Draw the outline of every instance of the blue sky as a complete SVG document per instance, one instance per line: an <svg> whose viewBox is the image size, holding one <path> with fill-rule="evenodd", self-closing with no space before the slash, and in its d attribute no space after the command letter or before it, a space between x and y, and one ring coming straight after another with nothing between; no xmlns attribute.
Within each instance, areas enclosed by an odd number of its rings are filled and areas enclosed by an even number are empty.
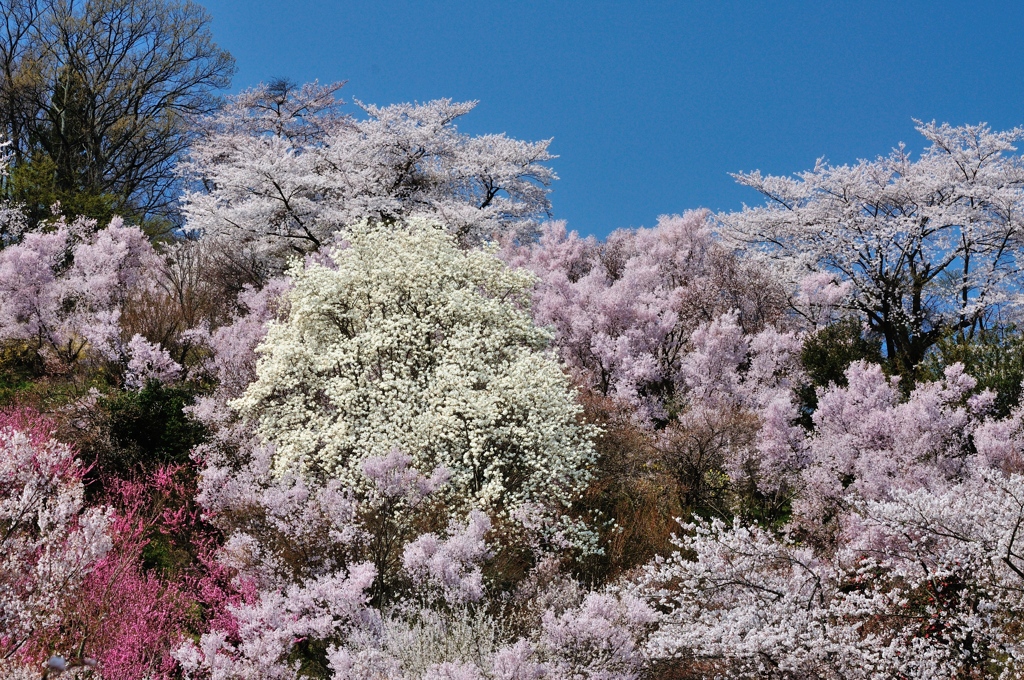
<svg viewBox="0 0 1024 680"><path fill-rule="evenodd" d="M212 14L214 38L238 59L235 90L280 76L297 82L347 80L342 97L380 104L447 97L481 102L460 126L469 133L502 132L523 139L553 138L554 166L560 177L552 195L555 216L577 231L603 236L616 227L652 225L658 215L700 207L729 211L759 200L753 191L736 186L728 173L753 169L786 174L810 168L820 155L838 164L885 153L902 140L915 150L922 148L912 118L961 124L985 121L998 130L1024 124L1024 3L1016 2L621 2L496 2L272 0L200 0Z"/></svg>

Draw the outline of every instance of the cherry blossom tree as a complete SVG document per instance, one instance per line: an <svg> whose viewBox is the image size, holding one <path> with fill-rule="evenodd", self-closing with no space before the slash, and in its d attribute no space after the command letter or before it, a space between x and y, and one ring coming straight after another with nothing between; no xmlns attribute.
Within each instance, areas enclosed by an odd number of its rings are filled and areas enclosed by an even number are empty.
<svg viewBox="0 0 1024 680"><path fill-rule="evenodd" d="M78 461L72 448L53 439L51 426L39 417L27 412L6 412L0 417L0 583L0 664L16 665L33 661L23 656L26 644L45 629L62 622L66 606L79 596L84 581L112 547L109 532L113 514L106 507L85 507L83 477L85 471Z"/></svg>
<svg viewBox="0 0 1024 680"><path fill-rule="evenodd" d="M364 615L369 601L368 591L377 575L372 563L357 560L356 546L364 535L359 526L356 501L336 482L315 489L297 475L271 475L269 450L257 447L250 450L243 467L232 466L211 447L199 498L212 519L228 534L219 559L238 573L236 584L245 597L228 606L228 615L196 644L186 644L174 654L189 677L233 678L242 677L298 677L298 667L289 658L303 638L334 642Z"/></svg>
<svg viewBox="0 0 1024 680"><path fill-rule="evenodd" d="M215 430L228 428L234 416L227 402L242 395L248 385L256 379L257 348L266 336L269 324L283 315L288 308L287 293L291 287L290 278L274 278L259 290L248 285L238 296L236 302L238 310L227 323L213 330L206 326L191 329L189 334L193 341L207 349L208 357L201 368L217 383L213 393L198 398L192 410L194 416Z"/></svg>
<svg viewBox="0 0 1024 680"><path fill-rule="evenodd" d="M410 468L410 457L397 453L365 460L363 470L369 491L360 499L336 480L318 484L291 472L273 472L273 450L250 439L231 451L221 443L201 449L205 462L198 499L211 519L227 536L218 561L237 572L236 584L243 597L228 606L227 615L195 644L185 644L175 653L188 677L298 677L304 664L320 664L325 675L332 669L341 677L359 677L356 668L399 668L413 650L392 648L385 642L390 630L416 630L416 619L443 617L452 624L462 622L468 606L484 597L480 564L491 555L484 539L491 522L483 513L473 513L465 524L453 523L445 534L419 534L398 516L430 514L438 501L436 494L449 477L442 469L427 477ZM444 660L427 656L420 659L434 664ZM413 596L405 605L401 593Z"/></svg>
<svg viewBox="0 0 1024 680"><path fill-rule="evenodd" d="M137 333L127 344L125 350L129 358L125 378L125 386L132 389L139 390L152 380L162 383L168 383L173 381L181 375L182 367L170 357L168 352L157 344L148 341Z"/></svg>
<svg viewBox="0 0 1024 680"><path fill-rule="evenodd" d="M558 354L585 392L592 412L608 433L599 445L603 454L583 511L606 515L614 528L602 536L616 563L626 567L643 553L636 541L664 548L676 516L696 511L715 514L754 513L763 517L784 515L794 490L792 483L800 466L802 433L792 426L799 414L792 390L804 381L799 362L801 340L788 323L784 290L762 270L747 265L718 244L711 231L705 210L661 218L655 228L616 231L604 242L567 232L563 223L547 224L537 244L506 243L502 254L510 263L532 269L540 278L534 294L534 316L539 324L553 327Z"/></svg>
<svg viewBox="0 0 1024 680"><path fill-rule="evenodd" d="M1020 413L996 421L988 416L995 398L955 363L940 381L919 384L908 396L878 366L855 362L847 371L846 384L820 388L813 429L800 436L775 437L771 420L761 421L758 461L762 465L777 455L791 464L782 468L794 492L791 523L775 531L740 517L684 525L674 553L655 559L627 589L661 607L657 629L647 647L650 662L694 668L693 676L866 678L885 677L1013 677L1018 674L1024 637L1016 624L1024 578L1021 544L1022 498Z"/></svg>
<svg viewBox="0 0 1024 680"><path fill-rule="evenodd" d="M676 408L684 390L681 366L695 329L735 310L737 323L746 331L756 333L770 323L781 320L784 300L773 281L735 259L715 242L708 228L707 212L690 212L681 217L662 217L655 228L616 231L603 243L566 232L564 223L547 223L538 243L507 249L506 257L512 264L532 269L540 278L535 297L535 317L540 324L554 327L560 356L587 387L640 409L641 417L665 421Z"/></svg>
<svg viewBox="0 0 1024 680"><path fill-rule="evenodd" d="M335 244L335 235L342 227L364 221L390 223L416 213L431 214L444 223L464 242L476 243L497 233L533 230L536 220L547 215L550 207L546 190L556 176L544 163L552 159L547 141L529 144L500 135L469 136L457 130L455 122L474 108L476 102L456 103L446 100L381 107L360 104L364 118L342 115L335 94L341 84L320 86L315 83L298 88L280 82L256 87L233 98L221 112L209 119L183 170L196 188L182 197L186 227L224 244L224 257L252 250L270 274L281 271L289 258Z"/></svg>
<svg viewBox="0 0 1024 680"><path fill-rule="evenodd" d="M794 285L809 273L833 274L841 285L850 285L848 307L862 317L872 331L883 337L887 354L903 374L910 377L930 347L945 334L957 334L967 339L998 318L1006 319L1017 299L1021 216L1024 205L1024 168L1013 144L1024 137L1024 128L995 133L985 125L954 126L920 122L917 128L931 145L915 161L903 145L885 157L837 167L820 160L814 169L791 177L765 176L758 172L736 174L737 181L758 191L767 199L766 205L718 216L719 232L735 246L777 267Z"/></svg>
<svg viewBox="0 0 1024 680"><path fill-rule="evenodd" d="M832 678L849 677L843 673L857 663L856 629L835 616L837 625L830 625L833 616L830 609L838 589L837 567L830 560L817 557L810 549L777 538L763 529L715 520L708 524L685 525L672 554L651 564L634 585L635 592L663 605L657 632L651 637L649 654L652 658L677 659L712 676L757 678L810 677Z"/></svg>
<svg viewBox="0 0 1024 680"><path fill-rule="evenodd" d="M21 242L4 248L0 254L0 339L25 341L45 360L68 366L88 354L118 361L125 355L119 323L121 309L129 298L151 284L150 274L159 268L159 258L146 237L138 228L126 226L116 219L105 229L94 232L95 222L90 220L58 221L52 231L28 233Z"/></svg>
<svg viewBox="0 0 1024 680"><path fill-rule="evenodd" d="M958 363L948 368L942 381L921 384L904 400L898 388L898 379L885 377L879 366L857 362L848 369L846 387L833 386L819 391L819 405L813 417L815 427L802 444L808 463L801 473L803 491L794 506L797 521L808 533L821 535L837 530L835 523L852 501L888 499L894 491L922 488L940 490L950 483L966 478L971 473L973 433L981 424L995 396L989 392L973 393L977 382L965 373Z"/></svg>
<svg viewBox="0 0 1024 680"><path fill-rule="evenodd" d="M785 536L778 537L760 528L720 522L685 526L674 554L651 564L633 587L635 593L662 605L659 626L649 641L650 658L672 659L720 676L748 678L1013 677L1020 674L1023 639L1018 625L1024 584L1019 533L1024 519L1024 477L981 470L967 480L935 491L924 488L895 491L888 500L861 502L852 512L852 527L839 549L822 554Z"/></svg>

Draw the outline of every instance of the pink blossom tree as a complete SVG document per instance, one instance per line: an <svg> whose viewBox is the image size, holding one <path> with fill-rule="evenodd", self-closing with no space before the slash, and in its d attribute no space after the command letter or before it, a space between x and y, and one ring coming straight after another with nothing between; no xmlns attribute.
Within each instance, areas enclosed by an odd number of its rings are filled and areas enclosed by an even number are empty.
<svg viewBox="0 0 1024 680"><path fill-rule="evenodd" d="M785 300L773 282L729 255L711 236L705 212L690 212L681 217L662 217L655 228L615 231L603 244L565 231L564 223L547 223L537 244L506 248L506 258L512 265L528 267L540 276L533 309L538 323L554 327L560 356L587 387L639 408L643 417L660 420L668 419L685 389L681 365L695 330L734 310L734 322L746 332L756 333L772 322L780 321Z"/></svg>
<svg viewBox="0 0 1024 680"><path fill-rule="evenodd" d="M644 643L655 621L654 610L635 596L611 593L585 594L579 586L567 588L570 595L538 599L527 590L518 601L530 620L518 637L502 618L510 603L489 589L483 572L494 553L490 539L492 522L485 514L473 511L465 522L452 521L443 531L418 532L395 520L402 514L427 515L447 477L441 470L427 478L410 467L410 457L397 453L365 461L364 471L375 492L361 500L336 483L313 486L297 474L273 474L267 447L249 448L245 466L237 468L211 448L199 498L213 521L227 533L219 561L237 571L235 582L242 597L227 605L226 612L197 643L186 642L174 653L187 677L219 679L257 677L297 678L311 672L334 678L505 678L509 680L572 677L634 680L645 667ZM387 585L387 596L374 595L379 582Z"/></svg>
<svg viewBox="0 0 1024 680"><path fill-rule="evenodd" d="M212 395L199 397L191 411L196 418L215 430L226 430L235 417L227 405L230 400L238 398L256 377L257 348L266 336L269 324L280 317L287 309L287 291L292 287L289 279L282 277L269 280L262 288L245 287L237 299L237 310L224 325L214 329L204 326L187 331L191 340L207 350L208 358L200 368L217 383Z"/></svg>
<svg viewBox="0 0 1024 680"><path fill-rule="evenodd" d="M836 529L834 521L842 517L842 510L858 500L884 500L895 490L925 488L938 490L969 475L972 464L972 435L981 424L993 397L991 393L972 394L977 382L965 373L959 364L948 367L943 381L921 384L904 400L897 386L898 379L885 377L879 366L858 362L847 370L847 387L833 386L820 391L818 408L813 417L815 427L804 442L808 463L801 472L803 491L794 506L797 521L811 534Z"/></svg>
<svg viewBox="0 0 1024 680"><path fill-rule="evenodd" d="M52 231L27 233L23 240L0 251L0 339L26 342L47 361L67 366L87 356L120 360L124 352L119 323L121 310L129 298L152 285L151 275L159 267L159 258L146 237L137 227L126 227L116 219L105 229L94 232L95 224L85 219L69 223L58 221Z"/></svg>
<svg viewBox="0 0 1024 680"><path fill-rule="evenodd" d="M150 342L137 333L126 345L125 352L128 356L127 369L125 375L125 386L131 389L140 389L153 380L162 383L172 382L182 375L182 367L172 359L167 351L158 344Z"/></svg>

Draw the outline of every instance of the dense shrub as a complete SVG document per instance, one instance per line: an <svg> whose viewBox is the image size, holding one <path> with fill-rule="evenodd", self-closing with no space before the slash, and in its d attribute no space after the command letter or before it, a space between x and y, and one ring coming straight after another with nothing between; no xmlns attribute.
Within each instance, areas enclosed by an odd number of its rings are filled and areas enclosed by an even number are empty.
<svg viewBox="0 0 1024 680"><path fill-rule="evenodd" d="M151 471L161 465L188 465L191 450L205 439L205 427L185 413L185 408L193 402L194 392L187 386L168 386L150 379L141 390L116 392L97 406L107 412L111 451L100 460L105 474L127 477L138 471Z"/></svg>

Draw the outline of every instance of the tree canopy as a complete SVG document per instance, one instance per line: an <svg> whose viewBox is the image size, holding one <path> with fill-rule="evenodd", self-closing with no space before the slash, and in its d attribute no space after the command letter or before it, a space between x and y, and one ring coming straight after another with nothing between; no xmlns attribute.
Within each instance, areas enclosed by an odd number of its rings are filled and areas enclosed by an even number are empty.
<svg viewBox="0 0 1024 680"><path fill-rule="evenodd" d="M916 161L902 144L888 156L837 167L820 160L814 169L791 177L765 176L758 172L736 174L737 181L758 191L768 200L765 205L719 216L720 232L736 246L768 261L794 283L807 275L824 272L852 285L846 307L860 315L884 341L886 353L897 371L911 378L930 347L947 334L970 338L994 322L1020 296L1020 256L1024 241L1024 164L1012 145L1024 137L1024 127L996 133L983 124L957 127L922 122L917 128L931 144Z"/></svg>

